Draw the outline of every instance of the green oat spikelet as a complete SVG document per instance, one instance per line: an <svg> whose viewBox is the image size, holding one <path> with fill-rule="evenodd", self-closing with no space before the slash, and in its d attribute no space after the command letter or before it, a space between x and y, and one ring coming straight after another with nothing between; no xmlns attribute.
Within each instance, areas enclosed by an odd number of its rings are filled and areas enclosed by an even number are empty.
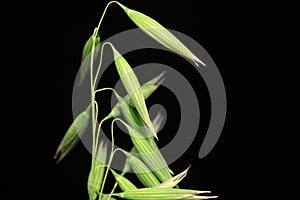
<svg viewBox="0 0 300 200"><path fill-rule="evenodd" d="M164 46L181 55L191 60L198 66L197 62L203 64L201 65L207 66L198 58L176 37L167 29L155 20L146 15L142 13L129 8L125 6L120 3L117 4L120 5L120 6L126 13L131 20L145 33Z"/></svg>
<svg viewBox="0 0 300 200"><path fill-rule="evenodd" d="M135 74L130 66L123 56L111 45L114 55L114 59L116 67L122 82L130 97L133 103L139 114L143 120L152 132L153 136L157 138L157 136L149 117L149 114L146 106L145 99L138 80Z"/></svg>
<svg viewBox="0 0 300 200"><path fill-rule="evenodd" d="M121 110L123 115L127 121L130 125L126 126L129 132L132 141L140 156L153 172L159 179L159 180L163 182L172 178L172 176L169 169L154 140L153 137L148 137L147 131L149 127L145 127L139 117L131 107L116 93L115 93L120 105ZM143 131L147 133L143 135L138 132Z"/></svg>
<svg viewBox="0 0 300 200"><path fill-rule="evenodd" d="M163 80L162 76L166 73L164 72L152 79L141 86L141 89L145 100L154 92L155 92L158 87L159 87ZM106 119L114 118L118 117L121 113L120 106L118 102L111 111L105 118ZM134 105L129 95L127 95L122 99L131 106L134 107Z"/></svg>
<svg viewBox="0 0 300 200"><path fill-rule="evenodd" d="M166 200L183 199L187 198L200 199L217 198L214 196L197 196L197 194L207 193L211 193L208 191L203 191L191 190L183 189L163 188L140 188L142 189L131 190L120 193L114 193L113 196L134 200Z"/></svg>
<svg viewBox="0 0 300 200"><path fill-rule="evenodd" d="M115 179L119 186L122 191L125 191L137 189L137 187L126 178L124 176L120 175L114 171L115 170L110 169Z"/></svg>
<svg viewBox="0 0 300 200"><path fill-rule="evenodd" d="M144 186L148 187L152 187L157 186L161 183L158 180L148 167L138 158L128 153L125 154L129 160L130 165L137 177L141 182Z"/></svg>
<svg viewBox="0 0 300 200"><path fill-rule="evenodd" d="M178 185L179 182L186 176L188 171L190 167L187 168L187 169L177 175L166 181L157 186L157 187L162 188L172 188Z"/></svg>
<svg viewBox="0 0 300 200"><path fill-rule="evenodd" d="M90 53L92 52L93 42L93 36L94 38L93 34L87 41L85 44L82 52L81 65L79 73L79 80L78 84L81 85L85 78L88 72L90 65L89 58L90 60ZM95 36L95 51L97 55L98 49L97 47L100 43L100 37L98 34L96 38Z"/></svg>
<svg viewBox="0 0 300 200"><path fill-rule="evenodd" d="M87 128L89 122L90 110L90 106L88 106L85 111L78 115L67 131L58 147L54 156L54 159L57 159L57 163L59 163L65 156L69 154L78 143L79 142L81 137L85 132Z"/></svg>

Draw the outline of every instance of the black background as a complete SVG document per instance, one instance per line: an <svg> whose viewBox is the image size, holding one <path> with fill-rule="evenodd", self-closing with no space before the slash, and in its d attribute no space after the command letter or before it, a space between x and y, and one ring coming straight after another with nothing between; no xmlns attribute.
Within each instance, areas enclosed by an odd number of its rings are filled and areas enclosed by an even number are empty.
<svg viewBox="0 0 300 200"><path fill-rule="evenodd" d="M182 32L198 41L207 51L215 61L222 75L226 88L228 104L227 118L223 132L215 148L203 159L198 159L198 152L207 127L209 112L209 102L204 82L197 82L201 77L194 76L193 70L180 67L188 64L184 59L166 52L154 50L135 51L125 55L130 64L134 66L150 62L158 62L172 66L186 76L201 97L200 103L204 118L200 125L200 130L196 140L190 148L181 158L170 166L177 173L183 170L191 163L192 168L181 186L187 188L195 189L210 190L221 199L279 199L290 196L291 179L287 170L290 164L285 136L272 131L268 125L271 120L267 114L276 109L268 98L270 91L270 83L265 78L269 71L269 62L264 59L268 55L264 48L270 41L269 35L262 31L274 24L270 17L260 18L262 11L240 6L238 9L231 6L217 5L210 5L205 3L193 4L193 1L171 2L146 1L120 1L127 6L142 12L154 18L166 27ZM90 156L81 143L61 164L56 165L52 157L63 135L72 121L72 111L71 107L73 83L80 65L81 51L83 46L97 24L107 1L87 1L82 2L66 2L58 4L45 3L44 8L47 18L43 23L48 25L43 27L42 42L40 47L43 64L40 73L44 77L41 81L41 98L43 102L41 109L44 117L40 119L41 134L40 139L40 159L45 164L41 186L49 192L42 199L88 199L86 187L86 183L90 165ZM136 27L118 6L112 5L105 16L100 33L102 40L122 31ZM163 131L176 131L176 123L178 119L178 107L170 92L162 88L146 102L150 105L158 102L165 105L168 113L168 121ZM119 78L112 68L110 76L102 86L108 86ZM171 136L161 138L161 146L171 140ZM279 94L283 89L278 87ZM274 121L272 126L277 126Z"/></svg>

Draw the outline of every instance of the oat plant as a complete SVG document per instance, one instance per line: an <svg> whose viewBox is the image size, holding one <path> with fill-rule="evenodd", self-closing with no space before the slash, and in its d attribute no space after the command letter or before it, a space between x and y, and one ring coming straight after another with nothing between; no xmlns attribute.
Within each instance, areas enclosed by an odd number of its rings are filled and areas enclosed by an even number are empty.
<svg viewBox="0 0 300 200"><path fill-rule="evenodd" d="M107 5L102 15L98 25L91 36L86 43L83 49L82 55L79 84L81 84L89 74L90 76L90 86L91 90L90 103L82 113L78 115L67 131L56 151L54 158L59 162L72 151L72 150L78 143L83 134L92 134L92 155L91 168L87 183L88 196L90 200L100 199L137 199L141 200L146 199L156 200L181 199L203 199L216 198L216 196L207 196L208 191L204 191L185 189L179 187L181 180L187 175L189 167L184 171L176 175L170 170L157 145L158 138L157 131L160 128L163 116L159 113L151 122L145 100L158 88L164 78L164 73L162 73L142 85L140 83L131 66L111 42L107 42L101 45L99 32L102 21L109 6L114 3L120 7L127 15L130 20L145 33L162 45L176 53L189 59L197 64L206 65L198 58L178 39L170 32L155 20L144 14L129 8L116 1L111 1ZM101 68L103 51L105 46L109 46L113 52L115 66L121 80L127 92L126 96L122 97L113 88L106 88L98 89L96 83ZM126 127L133 145L131 151L126 151L119 148L114 150L113 145L109 150L105 141L99 141L99 137L102 124L110 119L113 119L111 123L111 134L112 144L114 144L114 136L113 132L115 122L118 121ZM108 115L101 120L98 125L98 108L106 105L99 105L95 99L95 94L105 90L110 90L116 97L118 102ZM110 167L115 154L118 151L123 153L126 157L123 170L119 173ZM141 189L135 186L132 181L125 177L127 172L131 169L134 172L137 178L143 186ZM107 177L110 172L115 179L115 183L114 187L110 189L106 187ZM92 133L85 133L90 122L92 129ZM95 66L94 61L99 58L99 65ZM121 192L115 191L118 186ZM122 115L124 120L118 118Z"/></svg>

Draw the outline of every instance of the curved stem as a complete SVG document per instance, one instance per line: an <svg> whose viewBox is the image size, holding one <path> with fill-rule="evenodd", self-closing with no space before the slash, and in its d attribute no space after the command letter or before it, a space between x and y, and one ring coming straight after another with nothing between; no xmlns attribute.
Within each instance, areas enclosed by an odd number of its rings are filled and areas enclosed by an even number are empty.
<svg viewBox="0 0 300 200"><path fill-rule="evenodd" d="M122 151L125 155L126 153L125 154L126 151L120 148L116 148L118 149L113 150L112 154L111 152L112 156L111 154L112 158L117 151ZM114 192L114 190L115 190L117 186L117 182L116 182L112 190L107 199L108 200L110 200L111 197ZM100 193L99 196L99 200L102 200L100 199L102 194L102 193ZM103 165L101 166L107 166L105 167L109 168L109 165Z"/></svg>
<svg viewBox="0 0 300 200"><path fill-rule="evenodd" d="M96 137L95 147L97 150L98 146L98 142L101 129L102 125L103 122L107 120L107 118L104 118L104 120L103 118L98 126ZM112 88L102 88L100 89L99 89L95 91L94 90L94 95L98 92L109 90L113 91L115 93L117 92ZM98 114L98 106L95 108L97 108L96 111L97 111L96 113ZM97 103L95 100L96 104L97 106Z"/></svg>
<svg viewBox="0 0 300 200"><path fill-rule="evenodd" d="M95 116L97 119L98 113L98 104L96 100L94 100L95 110Z"/></svg>
<svg viewBox="0 0 300 200"><path fill-rule="evenodd" d="M116 181L115 183L112 190L111 191L108 197L108 200L110 199L116 188L118 184Z"/></svg>
<svg viewBox="0 0 300 200"><path fill-rule="evenodd" d="M109 6L113 3L115 3L122 7L122 3L121 5L118 1L110 1L106 6L103 12L97 27L97 33L96 31L95 36L98 34L100 27L106 12Z"/></svg>
<svg viewBox="0 0 300 200"><path fill-rule="evenodd" d="M107 165L107 167L103 180L103 184L102 184L99 196L99 200L101 199L104 187L106 180L109 170L113 157L114 151L114 138L113 127L114 123L116 120L120 120L121 119L117 118L113 120L111 124L111 136L112 142L111 151L111 155L109 159L109 161Z"/></svg>
<svg viewBox="0 0 300 200"><path fill-rule="evenodd" d="M117 182L116 182L113 187L108 197L108 200L110 199L116 188L118 184ZM118 148L114 150L113 154L114 154L118 151L121 151L125 154L124 152L126 151L122 150L124 149Z"/></svg>
<svg viewBox="0 0 300 200"><path fill-rule="evenodd" d="M100 200L102 195L105 183L109 170L111 164L113 159L113 155L118 151L120 150L121 151L126 154L127 152L120 148L115 149L114 151L113 147L114 149L114 137L113 126L115 122L116 121L118 120L119 121L126 126L128 126L124 121L119 118L117 118L113 120L111 124L111 137L112 141L111 154L109 161L107 165L107 168L103 179L103 183L101 187L101 189L99 195L99 200Z"/></svg>
<svg viewBox="0 0 300 200"><path fill-rule="evenodd" d="M97 118L98 116L98 104L96 100L94 98L95 112L95 118L96 118L94 123L95 123L99 120ZM94 154L95 153L94 155L96 156L97 154L97 150L98 142L96 139L95 143L95 147L94 145L95 150ZM95 130L96 132L96 129ZM93 139L94 141L94 138Z"/></svg>
<svg viewBox="0 0 300 200"><path fill-rule="evenodd" d="M99 63L95 77L93 86L93 90L95 90L97 80L99 75L100 69L102 64L103 52L105 45L109 45L108 44L113 48L113 46L110 42L106 42L102 45L100 53L100 59Z"/></svg>
<svg viewBox="0 0 300 200"><path fill-rule="evenodd" d="M104 164L102 165L98 165L95 169L99 168L100 167L106 167L108 166Z"/></svg>
<svg viewBox="0 0 300 200"><path fill-rule="evenodd" d="M98 92L105 91L106 90L110 90L114 92L115 94L115 90L112 88L102 88L94 91L94 95Z"/></svg>
<svg viewBox="0 0 300 200"><path fill-rule="evenodd" d="M103 122L107 120L105 119L106 118L102 119L98 126L98 128L96 136L96 148L98 148L98 143L100 132L102 125Z"/></svg>

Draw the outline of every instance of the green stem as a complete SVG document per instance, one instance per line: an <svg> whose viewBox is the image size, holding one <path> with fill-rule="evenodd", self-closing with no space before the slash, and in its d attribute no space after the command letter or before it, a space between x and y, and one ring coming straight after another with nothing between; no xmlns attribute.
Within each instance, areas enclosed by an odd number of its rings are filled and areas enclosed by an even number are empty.
<svg viewBox="0 0 300 200"><path fill-rule="evenodd" d="M110 199L116 188L118 184L116 181L115 183L112 190L111 191L108 197L108 200L110 200Z"/></svg>
<svg viewBox="0 0 300 200"><path fill-rule="evenodd" d="M98 146L98 142L101 129L102 125L103 122L107 120L107 118L103 118L105 119L102 119L98 126L96 137L95 148L99 147ZM102 88L94 91L94 95L96 95L97 92L99 92L107 90L110 90L114 92L116 91L112 88ZM98 105L96 108L98 114ZM95 100L96 104L97 106L97 103Z"/></svg>
<svg viewBox="0 0 300 200"><path fill-rule="evenodd" d="M105 45L109 45L108 44L113 48L113 46L110 42L106 42L102 45L100 53L100 59L99 63L95 77L93 86L93 90L97 89L96 88L96 83L99 75L100 69L102 64L103 52Z"/></svg>
<svg viewBox="0 0 300 200"><path fill-rule="evenodd" d="M121 119L117 118L113 120L111 124L111 137L112 141L111 148L111 155L109 159L109 161L107 165L107 167L103 180L103 184L102 184L99 196L99 200L101 200L102 195L104 187L106 180L109 170L113 157L114 149L113 150L114 146L114 140L113 125L116 120L120 120Z"/></svg>
<svg viewBox="0 0 300 200"><path fill-rule="evenodd" d="M110 200L110 199L114 192L118 184L116 181L108 197L108 200ZM118 148L114 150L114 155L117 151L121 151L126 155L125 151L123 149L119 148ZM123 176L122 174L121 176Z"/></svg>
<svg viewBox="0 0 300 200"><path fill-rule="evenodd" d="M94 100L95 108L95 116L98 116L98 105L97 101Z"/></svg>
<svg viewBox="0 0 300 200"><path fill-rule="evenodd" d="M91 53L90 68L90 81L91 97L92 115L92 125L93 143L92 149L93 153L92 153L94 157L95 153L95 130L96 126L95 121L95 105L94 103L95 99L95 95L93 89L93 84L94 86L93 79L93 64L95 49L95 37L93 37L92 54ZM95 34L96 30L96 28L94 31Z"/></svg>
<svg viewBox="0 0 300 200"><path fill-rule="evenodd" d="M106 6L103 12L97 27L97 32L95 33L95 37L97 35L99 30L104 17L107 10L109 6L113 3L115 3L122 7L124 5L121 4L117 1L110 1Z"/></svg>
<svg viewBox="0 0 300 200"><path fill-rule="evenodd" d="M95 90L94 93L95 94L99 92L107 90L110 90L114 92L116 91L112 88L108 88L110 87L106 88L103 88Z"/></svg>
<svg viewBox="0 0 300 200"><path fill-rule="evenodd" d="M94 101L95 103L95 97L93 89L93 64L95 49L95 37L93 36L93 40L91 56L90 67L90 78L91 100L92 124L92 159L91 169L92 173L92 178L93 180L94 172L93 174L95 165L94 161L95 151L95 126L96 128L95 119L95 106ZM96 31L96 29L94 29L94 31L93 35L94 35Z"/></svg>
<svg viewBox="0 0 300 200"><path fill-rule="evenodd" d="M114 150L113 147L114 149L114 135L113 128L114 122L118 120L119 121L126 126L128 126L124 121L119 118L117 118L113 120L111 124L111 136L112 142L111 151L111 155L109 159L109 162L108 162L106 171L103 179L103 183L101 187L101 189L99 195L99 200L101 200L102 195L104 188L105 183L109 170L111 164L113 159L113 155L117 152L115 151L119 151L119 150L126 154L127 152L122 149L119 148Z"/></svg>

